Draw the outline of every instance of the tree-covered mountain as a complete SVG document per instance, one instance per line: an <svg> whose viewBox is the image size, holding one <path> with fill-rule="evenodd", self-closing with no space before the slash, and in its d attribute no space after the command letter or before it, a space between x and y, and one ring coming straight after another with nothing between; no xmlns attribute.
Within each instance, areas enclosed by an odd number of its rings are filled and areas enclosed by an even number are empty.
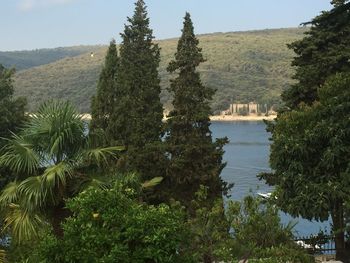
<svg viewBox="0 0 350 263"><path fill-rule="evenodd" d="M233 101L247 102L254 101L261 103L270 103L277 102L282 91L293 82L292 78L293 70L290 65L294 53L287 48L287 44L302 38L305 28L290 28L288 29L276 29L240 32L217 33L201 35L198 36L206 61L198 69L204 84L217 90L212 105L213 110L222 110L228 107L229 103ZM31 111L35 110L40 103L49 98L69 99L83 112L90 112L90 98L95 93L97 81L108 46L97 46L89 48L86 53L74 56L67 57L48 64L30 68L22 71L18 71L15 77L16 95L27 96ZM162 101L167 108L171 99L169 94L166 90L170 85L169 80L171 76L166 71L166 67L173 58L176 48L177 38L157 41L161 48L161 61L159 70L161 78L162 94ZM94 56L90 56L90 52L94 52Z"/></svg>
<svg viewBox="0 0 350 263"><path fill-rule="evenodd" d="M6 67L13 67L19 70L27 69L33 67L51 63L64 58L76 56L87 52L91 52L102 47L100 46L87 46L81 46L65 47L61 47L49 49L23 50L25 51L0 51L0 63Z"/></svg>

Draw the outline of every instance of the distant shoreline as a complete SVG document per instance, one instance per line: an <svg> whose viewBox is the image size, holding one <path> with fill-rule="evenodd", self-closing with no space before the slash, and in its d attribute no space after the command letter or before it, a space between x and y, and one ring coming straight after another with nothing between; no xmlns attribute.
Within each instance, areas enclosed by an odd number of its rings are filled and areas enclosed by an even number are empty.
<svg viewBox="0 0 350 263"><path fill-rule="evenodd" d="M255 121L272 120L276 118L278 116L274 115L265 116L265 115L260 116L252 115L244 116L226 115L214 115L209 117L212 122L226 122L245 121ZM89 114L82 114L81 117L85 120L91 120L91 115Z"/></svg>
<svg viewBox="0 0 350 263"><path fill-rule="evenodd" d="M210 120L214 122L226 122L245 121L254 121L273 120L278 116L274 115L271 115L267 116L263 115L259 116L255 115L242 116L232 115L213 115L215 116L210 116Z"/></svg>

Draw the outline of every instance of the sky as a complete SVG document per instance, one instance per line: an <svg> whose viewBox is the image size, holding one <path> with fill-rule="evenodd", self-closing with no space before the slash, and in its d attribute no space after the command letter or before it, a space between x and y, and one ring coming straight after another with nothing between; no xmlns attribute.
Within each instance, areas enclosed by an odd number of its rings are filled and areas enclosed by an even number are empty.
<svg viewBox="0 0 350 263"><path fill-rule="evenodd" d="M119 33L123 30L127 15L132 17L135 0L0 0L0 51L25 50L80 45L108 44L113 37L120 41ZM163 39L177 37L181 34L182 20L186 11L190 12L197 34L220 32L240 31L273 28L297 27L303 22L309 21L323 10L331 9L330 0L145 0L147 5L153 31L156 39Z"/></svg>

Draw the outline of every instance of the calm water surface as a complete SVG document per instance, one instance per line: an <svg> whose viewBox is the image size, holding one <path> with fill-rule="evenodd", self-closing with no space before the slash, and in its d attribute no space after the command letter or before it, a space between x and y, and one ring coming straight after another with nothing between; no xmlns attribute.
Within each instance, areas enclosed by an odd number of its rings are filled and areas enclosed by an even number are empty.
<svg viewBox="0 0 350 263"><path fill-rule="evenodd" d="M268 139L270 135L266 131L264 122L213 122L211 128L214 137L228 137L230 143L225 146L224 160L228 162L221 175L224 180L230 183L235 183L231 191L231 198L235 200L240 200L246 195L251 193L255 194L258 192L269 192L273 189L257 178L257 173L270 171L268 159L269 159L269 148L270 142ZM325 229L329 230L329 222L324 223L307 221L301 218L293 218L281 212L281 219L283 224L287 224L289 221L298 222L295 229L297 235L302 236L313 234L317 234L320 229Z"/></svg>

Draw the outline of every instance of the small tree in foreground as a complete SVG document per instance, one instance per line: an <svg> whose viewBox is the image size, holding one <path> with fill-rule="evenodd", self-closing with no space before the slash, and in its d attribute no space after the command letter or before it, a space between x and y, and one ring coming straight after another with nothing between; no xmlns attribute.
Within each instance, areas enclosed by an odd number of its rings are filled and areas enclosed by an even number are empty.
<svg viewBox="0 0 350 263"><path fill-rule="evenodd" d="M284 262L303 263L309 263L314 262L313 257L309 255L300 247L294 242L292 231L294 226L291 222L287 226L283 226L280 221L279 210L276 206L269 203L258 198L254 198L251 196L247 196L241 202L233 201L229 201L226 213L227 217L235 243L239 247L234 250L238 252L234 258L249 259L249 262L284 263Z"/></svg>
<svg viewBox="0 0 350 263"><path fill-rule="evenodd" d="M46 262L83 262L138 263L147 262L178 263L195 262L191 256L187 256L183 251L188 245L190 237L184 226L185 215L181 210L164 205L156 206L150 206L137 201L134 189L124 185L116 183L113 188L106 190L89 189L68 202L67 206L74 214L63 224L64 234L63 240L50 236L46 237L40 247L39 257Z"/></svg>

